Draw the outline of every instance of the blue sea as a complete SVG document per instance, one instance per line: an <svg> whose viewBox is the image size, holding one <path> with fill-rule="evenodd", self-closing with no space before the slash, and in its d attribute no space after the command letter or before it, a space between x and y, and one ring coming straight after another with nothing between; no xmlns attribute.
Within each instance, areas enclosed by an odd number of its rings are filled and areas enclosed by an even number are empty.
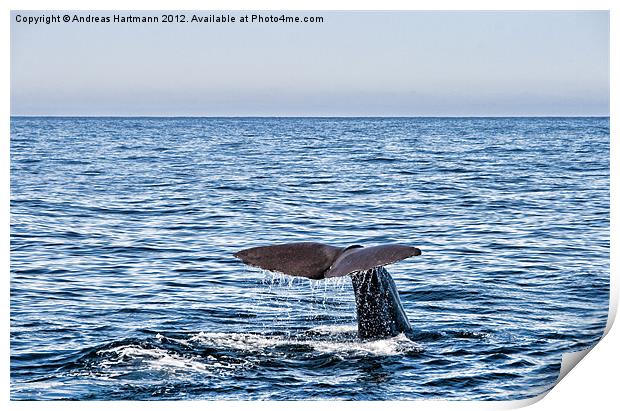
<svg viewBox="0 0 620 411"><path fill-rule="evenodd" d="M13 117L11 121L11 213L10 388L12 400L232 400L387 400L444 399L503 400L527 398L549 390L557 380L562 354L596 344L606 325L609 297L609 118L62 118ZM420 247L422 255L389 266L414 332L375 342L357 339L354 294L349 277L318 281L271 273L243 265L232 253L248 247L300 241L315 241L338 246L398 243Z"/></svg>

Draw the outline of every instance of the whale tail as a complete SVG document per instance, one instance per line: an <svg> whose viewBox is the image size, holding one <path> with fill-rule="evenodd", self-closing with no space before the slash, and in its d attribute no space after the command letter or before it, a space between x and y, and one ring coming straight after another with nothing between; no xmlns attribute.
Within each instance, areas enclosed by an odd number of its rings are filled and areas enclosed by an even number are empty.
<svg viewBox="0 0 620 411"><path fill-rule="evenodd" d="M238 252L233 255L248 265L293 276L299 276L317 280L348 275L354 273L364 271L394 263L413 256L422 255L418 248L396 244L383 245L365 248L358 245L354 245L346 247L337 247L314 242L300 242L250 248Z"/></svg>
<svg viewBox="0 0 620 411"><path fill-rule="evenodd" d="M351 274L357 307L358 334L361 339L385 338L409 331L411 327L404 310L394 280L383 266L414 256L422 255L418 248L403 245L391 244L365 248L359 245L354 245L347 247L335 247L319 243L303 242L251 248L233 254L246 264L264 269L289 275L305 277L316 280L343 276Z"/></svg>

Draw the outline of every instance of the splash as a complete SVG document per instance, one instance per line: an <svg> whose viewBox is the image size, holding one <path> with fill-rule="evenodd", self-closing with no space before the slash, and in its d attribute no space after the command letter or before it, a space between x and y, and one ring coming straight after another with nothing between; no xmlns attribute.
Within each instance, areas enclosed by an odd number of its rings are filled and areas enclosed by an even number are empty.
<svg viewBox="0 0 620 411"><path fill-rule="evenodd" d="M316 327L299 336L287 337L272 335L244 333L208 333L202 332L190 338L189 341L197 341L202 344L223 349L229 349L247 352L256 352L261 353L267 350L276 350L272 354L287 354L292 347L305 348L309 355L318 354L337 354L341 356L387 356L421 352L424 350L422 346L410 340L403 334L387 339L368 341L359 340L355 335L356 327L349 325L339 325L337 326L322 326Z"/></svg>
<svg viewBox="0 0 620 411"><path fill-rule="evenodd" d="M167 349L156 347L144 347L140 345L129 344L97 351L97 355L101 355L105 358L99 363L100 369L118 369L119 367L128 367L135 366L157 371L169 371L173 372L180 371L210 373L225 370L234 370L238 368L251 365L250 361L244 360L240 360L233 363L223 361L212 355L203 356L195 355L184 355Z"/></svg>

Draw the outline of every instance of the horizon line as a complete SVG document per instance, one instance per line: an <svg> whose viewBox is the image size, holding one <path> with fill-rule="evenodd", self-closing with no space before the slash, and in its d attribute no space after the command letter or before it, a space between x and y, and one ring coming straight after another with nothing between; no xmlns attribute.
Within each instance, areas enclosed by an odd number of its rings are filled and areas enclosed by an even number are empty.
<svg viewBox="0 0 620 411"><path fill-rule="evenodd" d="M34 115L30 114L25 115L19 114L10 114L10 118L18 117L33 118L327 118L411 118L594 118L609 118L611 114L594 114L590 115L584 114L558 115L544 115L539 114L525 115L521 114L517 115L419 115L335 115L331 116L321 115L90 115L68 114L53 115L41 114Z"/></svg>

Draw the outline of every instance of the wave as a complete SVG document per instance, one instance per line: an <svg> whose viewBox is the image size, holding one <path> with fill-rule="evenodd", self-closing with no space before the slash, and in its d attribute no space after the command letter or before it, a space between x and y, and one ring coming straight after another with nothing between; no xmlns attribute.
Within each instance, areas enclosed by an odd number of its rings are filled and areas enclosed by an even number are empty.
<svg viewBox="0 0 620 411"><path fill-rule="evenodd" d="M369 341L365 341L357 339L355 326L336 325L315 327L295 336L277 334L208 332L186 333L157 333L153 336L140 339L135 338L116 341L89 349L65 371L80 371L99 378L109 379L135 372L146 373L150 372L215 374L230 373L245 369L273 365L279 362L298 361L323 365L336 361L381 357L409 355L423 352L424 348L419 344L409 339L403 334L388 339Z"/></svg>

